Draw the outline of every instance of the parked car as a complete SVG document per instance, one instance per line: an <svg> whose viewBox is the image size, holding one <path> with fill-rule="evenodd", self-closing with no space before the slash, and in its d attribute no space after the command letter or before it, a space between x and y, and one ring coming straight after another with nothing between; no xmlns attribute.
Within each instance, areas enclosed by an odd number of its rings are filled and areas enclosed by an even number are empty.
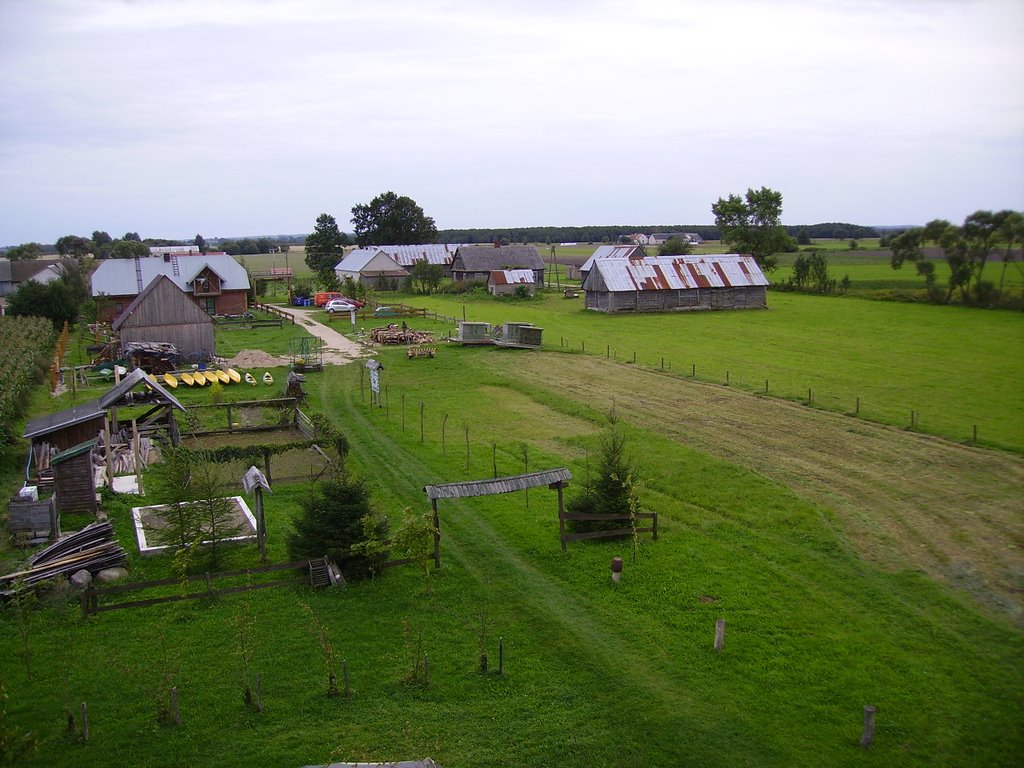
<svg viewBox="0 0 1024 768"><path fill-rule="evenodd" d="M358 308L362 308L365 306L365 302L357 299L343 296L339 296L340 299L354 305Z"/></svg>
<svg viewBox="0 0 1024 768"><path fill-rule="evenodd" d="M331 299L325 306L325 308L328 313L341 312L349 312L357 309L356 305L342 299Z"/></svg>
<svg viewBox="0 0 1024 768"><path fill-rule="evenodd" d="M397 316L397 311L391 307L383 306L378 306L374 311L374 316L380 317L387 316Z"/></svg>

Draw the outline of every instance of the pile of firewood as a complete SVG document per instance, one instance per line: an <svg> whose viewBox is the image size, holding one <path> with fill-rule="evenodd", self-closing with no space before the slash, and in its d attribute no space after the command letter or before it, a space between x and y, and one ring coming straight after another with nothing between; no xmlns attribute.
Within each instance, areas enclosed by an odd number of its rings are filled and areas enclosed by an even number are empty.
<svg viewBox="0 0 1024 768"><path fill-rule="evenodd" d="M433 334L426 332L401 327L390 323L387 327L375 328L370 331L371 342L381 344L420 344L433 342Z"/></svg>
<svg viewBox="0 0 1024 768"><path fill-rule="evenodd" d="M58 577L67 577L83 568L94 575L101 570L121 565L127 558L126 552L115 540L113 528L111 522L98 522L89 525L76 533L67 536L32 556L27 569L0 576L0 592L8 594L17 582L29 586Z"/></svg>

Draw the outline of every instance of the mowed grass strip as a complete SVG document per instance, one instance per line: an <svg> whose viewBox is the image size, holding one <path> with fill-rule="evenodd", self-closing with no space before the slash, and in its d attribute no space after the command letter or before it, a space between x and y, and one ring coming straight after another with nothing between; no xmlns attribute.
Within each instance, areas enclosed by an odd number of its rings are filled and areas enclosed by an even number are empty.
<svg viewBox="0 0 1024 768"><path fill-rule="evenodd" d="M583 310L582 299L571 300L550 293L535 301L496 301L490 298L408 297L404 300L449 315L497 324L507 321L530 322L544 328L544 348L630 362L651 370L664 368L676 376L690 376L763 394L767 380L769 395L806 402L809 391L815 407L852 414L858 411L861 418L909 428L912 415L917 430L959 441L972 441L976 425L979 444L1024 452L1024 364L1024 317L1021 313L787 294L769 292L767 311L708 312L613 315Z"/></svg>

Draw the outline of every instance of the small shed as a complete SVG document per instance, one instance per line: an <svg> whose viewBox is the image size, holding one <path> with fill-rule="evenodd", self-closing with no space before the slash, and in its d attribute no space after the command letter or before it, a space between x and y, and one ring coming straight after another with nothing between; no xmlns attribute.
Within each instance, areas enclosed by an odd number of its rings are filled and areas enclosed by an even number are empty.
<svg viewBox="0 0 1024 768"><path fill-rule="evenodd" d="M57 454L49 460L54 472L55 493L58 510L62 513L97 513L95 473L93 467L92 455L97 440L92 439Z"/></svg>
<svg viewBox="0 0 1024 768"><path fill-rule="evenodd" d="M41 499L35 495L20 495L9 499L8 508L8 526L16 541L29 544L40 543L49 539L57 539L61 536L60 521L53 495Z"/></svg>
<svg viewBox="0 0 1024 768"><path fill-rule="evenodd" d="M490 336L490 324L482 322L459 321L458 326L458 334L457 341L465 345L480 344L492 344L493 340Z"/></svg>
<svg viewBox="0 0 1024 768"><path fill-rule="evenodd" d="M346 255L335 267L334 271L341 283L348 279L381 290L386 290L408 276L409 272L390 255L375 247L357 249Z"/></svg>
<svg viewBox="0 0 1024 768"><path fill-rule="evenodd" d="M523 348L539 348L541 344L541 338L543 329L528 323L506 322L503 326L501 336L494 342L500 346Z"/></svg>
<svg viewBox="0 0 1024 768"><path fill-rule="evenodd" d="M487 285L488 292L494 295L513 295L519 287L524 287L532 298L535 294L537 285L534 271L530 269L513 269L511 270L495 270L490 272Z"/></svg>
<svg viewBox="0 0 1024 768"><path fill-rule="evenodd" d="M158 275L131 302L112 324L111 329L118 333L122 347L133 342L154 342L172 344L179 353L187 359L196 362L208 360L215 354L215 333L213 317L205 311L167 275Z"/></svg>

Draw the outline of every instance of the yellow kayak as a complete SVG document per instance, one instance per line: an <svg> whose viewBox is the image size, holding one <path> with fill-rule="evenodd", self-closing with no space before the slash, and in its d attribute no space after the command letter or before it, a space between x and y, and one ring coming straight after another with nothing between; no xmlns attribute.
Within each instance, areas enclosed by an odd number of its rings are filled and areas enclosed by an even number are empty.
<svg viewBox="0 0 1024 768"><path fill-rule="evenodd" d="M197 371L193 373L193 377L196 384L200 386L205 386L208 382L205 372L201 371Z"/></svg>
<svg viewBox="0 0 1024 768"><path fill-rule="evenodd" d="M223 384L229 384L232 380L226 372L218 369L214 373L218 380Z"/></svg>
<svg viewBox="0 0 1024 768"><path fill-rule="evenodd" d="M172 373L168 372L163 375L164 382L172 388L177 388L178 384L178 380Z"/></svg>
<svg viewBox="0 0 1024 768"><path fill-rule="evenodd" d="M228 368L226 372L228 376L233 383L239 383L241 380L241 376L238 371L232 368Z"/></svg>
<svg viewBox="0 0 1024 768"><path fill-rule="evenodd" d="M263 374L263 380L264 384L269 386L273 384L274 380L272 376L269 371Z"/></svg>
<svg viewBox="0 0 1024 768"><path fill-rule="evenodd" d="M191 373L185 373L180 374L181 379L186 385L191 386L195 385L195 381Z"/></svg>

